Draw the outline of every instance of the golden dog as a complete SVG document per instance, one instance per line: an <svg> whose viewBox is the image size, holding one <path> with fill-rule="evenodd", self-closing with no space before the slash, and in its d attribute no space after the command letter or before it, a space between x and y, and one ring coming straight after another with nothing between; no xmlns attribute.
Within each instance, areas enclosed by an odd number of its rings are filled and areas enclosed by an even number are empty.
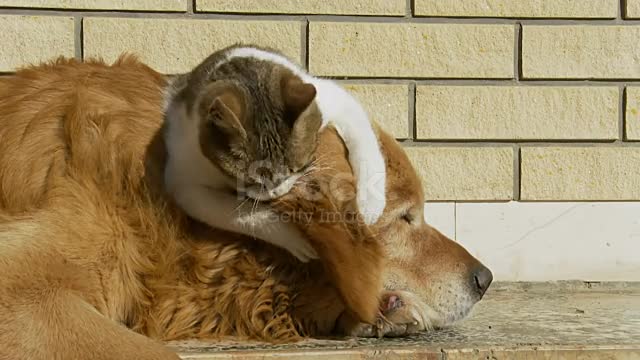
<svg viewBox="0 0 640 360"><path fill-rule="evenodd" d="M401 147L386 133L378 131L387 166L387 206L381 220L369 228L347 216L353 213L353 180L342 142L333 130L325 130L317 153L322 166L290 194L272 205L277 214L290 216L307 234L323 260L302 264L278 248L208 228L187 218L164 196L162 183L165 154L161 138L163 92L167 79L127 55L110 66L98 61L79 62L65 59L20 70L14 75L0 79L0 302L0 359L173 359L178 358L158 341L190 338L209 339L232 336L277 342L339 333L365 336L377 334L398 335L448 325L466 316L491 283L491 272L461 247L424 222L421 183Z"/></svg>

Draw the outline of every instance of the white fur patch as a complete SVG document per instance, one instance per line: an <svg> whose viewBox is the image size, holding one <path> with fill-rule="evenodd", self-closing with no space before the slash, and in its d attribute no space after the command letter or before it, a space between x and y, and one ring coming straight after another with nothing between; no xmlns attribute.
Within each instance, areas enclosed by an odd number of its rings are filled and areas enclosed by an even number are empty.
<svg viewBox="0 0 640 360"><path fill-rule="evenodd" d="M280 197L286 194L290 191L301 176L301 174L294 174L287 177L284 181L274 188L267 191L251 191L247 192L247 196L256 200L265 201L275 199Z"/></svg>

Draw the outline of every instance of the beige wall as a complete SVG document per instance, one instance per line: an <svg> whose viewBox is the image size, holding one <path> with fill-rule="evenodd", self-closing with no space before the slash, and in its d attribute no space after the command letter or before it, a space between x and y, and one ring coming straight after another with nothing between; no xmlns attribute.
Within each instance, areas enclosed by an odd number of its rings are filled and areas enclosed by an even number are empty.
<svg viewBox="0 0 640 360"><path fill-rule="evenodd" d="M465 202L514 201L508 205L487 205L491 209L478 213L501 215L493 206L504 206L513 214L517 206L523 206L522 219L526 219L531 208L519 201L640 201L640 121L640 19L640 0L210 0L0 0L0 72L9 72L26 63L34 63L59 54L84 58L99 56L111 61L124 51L132 51L160 71L167 73L185 72L210 52L240 40L276 47L317 75L339 78L364 102L370 113L409 148L409 152L424 179L427 199L451 203L453 210ZM452 236L463 234L462 242L490 244L491 240L475 241L472 231L460 230L472 225L476 203L451 211ZM618 253L625 255L631 243L640 252L639 242L633 239L632 224L617 223L625 243ZM538 225L523 220L519 232L535 231L547 222L543 215L555 211L552 203L549 212L533 206L543 219ZM591 214L567 224L565 234L585 220L593 224L600 215ZM610 268L614 273L620 258L611 257ZM604 214L613 214L604 203L596 208ZM556 276L574 276L575 272L556 270ZM484 219L490 229L506 225ZM639 268L638 262L624 263ZM476 251L485 254L491 247ZM505 268L507 275L515 272Z"/></svg>

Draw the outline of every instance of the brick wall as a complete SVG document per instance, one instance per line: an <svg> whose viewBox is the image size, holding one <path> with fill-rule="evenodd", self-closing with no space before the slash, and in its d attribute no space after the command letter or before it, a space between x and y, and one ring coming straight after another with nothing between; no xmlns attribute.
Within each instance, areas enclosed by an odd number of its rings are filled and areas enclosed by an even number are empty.
<svg viewBox="0 0 640 360"><path fill-rule="evenodd" d="M576 208L589 205L581 201L640 201L640 113L640 19L640 0L244 0L0 0L0 72L11 72L15 67L61 54L81 58L100 56L113 61L122 51L134 51L162 73L185 72L211 52L240 40L276 47L317 75L339 78L363 102L374 117L406 146L423 178L427 199L441 202L431 209L432 219L442 219L440 228L487 256L516 256L498 252L501 245L485 249L472 236L482 224L467 223L465 216L522 211L522 219L530 219L517 226L488 219L491 231L504 231L504 248L524 250L510 242L522 236L529 242L544 224L566 219L565 204L550 203L548 212L522 201L578 201ZM640 251L632 233L640 233L635 218L614 228L625 228L622 241L607 266L614 271L628 265L640 271L639 263L619 260L629 244ZM590 249L594 257L602 255L603 235L611 232L600 227L581 235L581 247ZM595 202L586 215L567 225L567 230L601 214L640 211L640 207L611 208ZM537 279L522 262L505 264L504 274L521 273L513 279ZM549 277L592 276L593 272L565 272L549 267Z"/></svg>

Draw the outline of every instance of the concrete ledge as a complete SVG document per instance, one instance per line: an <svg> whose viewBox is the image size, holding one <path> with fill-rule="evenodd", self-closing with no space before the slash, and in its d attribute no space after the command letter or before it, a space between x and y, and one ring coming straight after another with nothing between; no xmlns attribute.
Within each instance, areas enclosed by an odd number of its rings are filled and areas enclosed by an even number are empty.
<svg viewBox="0 0 640 360"><path fill-rule="evenodd" d="M640 351L636 348L604 348L600 347L588 348L583 347L562 349L558 348L541 348L535 347L528 349L520 348L516 349L486 350L470 349L452 350L433 350L416 347L414 348L378 349L373 348L353 350L316 350L294 351L245 351L217 353L182 354L182 359L197 360L240 359L276 359L280 358L293 359L325 359L329 360L348 359L400 359L451 360L466 359L545 359L561 360L568 359L637 359L640 355Z"/></svg>
<svg viewBox="0 0 640 360"><path fill-rule="evenodd" d="M294 344L280 345L227 341L215 343L191 342L174 342L169 344L179 352L183 359L266 359L270 358L313 359L480 359L640 359L640 283L601 283L559 282L546 284L527 283L521 284L498 284L489 291L485 300L478 305L471 318L453 328L397 339L383 339L309 340Z"/></svg>

